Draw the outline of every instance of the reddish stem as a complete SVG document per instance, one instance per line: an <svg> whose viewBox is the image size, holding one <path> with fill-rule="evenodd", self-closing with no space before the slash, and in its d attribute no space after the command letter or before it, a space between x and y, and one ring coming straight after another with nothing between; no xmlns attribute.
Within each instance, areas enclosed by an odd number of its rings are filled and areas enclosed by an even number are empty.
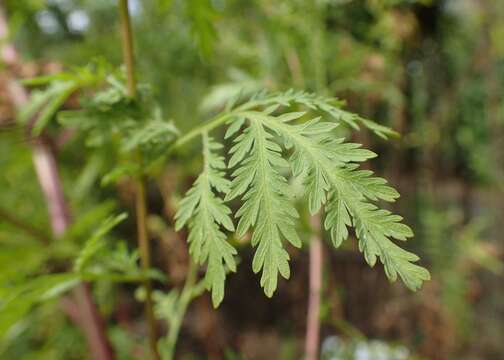
<svg viewBox="0 0 504 360"><path fill-rule="evenodd" d="M53 233L55 237L60 237L71 224L70 215L64 196L55 158L48 145L39 138L34 140L32 144L34 165L48 208ZM77 319L75 313L70 316L82 330L86 338L92 359L99 360L114 360L113 352L106 335L104 323L92 298L89 285L84 283L73 289L72 296L79 311ZM8 90L15 106L19 109L26 105L28 98L27 91L17 82L10 80L8 84ZM9 66L13 66L19 62L19 55L12 44L5 44L1 52L3 62ZM7 39L8 32L7 21L1 8L0 10L0 39ZM71 308L71 303L68 298L62 303L64 309Z"/></svg>
<svg viewBox="0 0 504 360"><path fill-rule="evenodd" d="M305 344L306 360L317 360L320 337L320 306L321 298L322 276L322 265L323 261L322 248L320 218L319 214L311 217L311 223L313 231L313 235L310 241L310 257L309 280L309 296L308 303L307 326Z"/></svg>

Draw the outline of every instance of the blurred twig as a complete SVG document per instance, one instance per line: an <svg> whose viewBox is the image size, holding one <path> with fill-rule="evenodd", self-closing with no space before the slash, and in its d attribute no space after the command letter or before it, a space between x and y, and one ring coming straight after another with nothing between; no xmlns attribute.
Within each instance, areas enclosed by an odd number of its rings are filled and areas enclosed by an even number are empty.
<svg viewBox="0 0 504 360"><path fill-rule="evenodd" d="M205 288L204 280L197 283L197 270L198 266L191 260L189 260L189 267L184 287L180 295L174 315L172 319L167 337L165 342L166 356L166 360L172 360L175 354L176 346L183 320L188 307L192 300L203 292Z"/></svg>
<svg viewBox="0 0 504 360"><path fill-rule="evenodd" d="M310 240L309 284L309 295L305 344L306 360L317 360L318 354L320 339L320 315L321 297L323 258L321 223L320 213L311 217L312 238ZM327 73L324 60L324 29L323 14L317 1L312 1L313 12L312 19L315 30L315 36L312 43L312 50L314 58L313 65L316 91L321 94L326 93L327 87Z"/></svg>
<svg viewBox="0 0 504 360"><path fill-rule="evenodd" d="M311 222L313 234L310 240L309 290L309 294L307 320L307 326L305 344L306 360L316 360L318 357L318 350L320 339L320 311L321 297L322 275L323 254L322 247L320 219L319 215L311 216Z"/></svg>
<svg viewBox="0 0 504 360"><path fill-rule="evenodd" d="M119 0L119 10L121 21L121 29L123 56L126 67L128 90L129 97L133 99L136 97L136 85L134 55L133 39L132 35L131 22L128 6L128 0ZM150 267L150 253L149 240L147 226L147 207L145 191L145 179L141 175L137 181L136 202L136 213L137 221L138 241L142 270L147 271ZM146 293L145 304L145 311L147 319L149 331L149 342L151 354L154 359L160 359L157 347L158 334L157 333L157 326L153 306L151 281L148 278L143 281ZM139 150L138 155L139 162L143 161Z"/></svg>

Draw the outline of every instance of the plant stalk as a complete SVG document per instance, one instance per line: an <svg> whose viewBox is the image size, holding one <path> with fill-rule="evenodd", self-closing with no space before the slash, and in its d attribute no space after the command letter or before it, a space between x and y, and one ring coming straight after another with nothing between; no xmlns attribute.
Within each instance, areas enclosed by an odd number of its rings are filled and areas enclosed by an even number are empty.
<svg viewBox="0 0 504 360"><path fill-rule="evenodd" d="M219 115L209 120L203 124L193 129L178 139L167 151L169 153L181 147L195 138L202 135L203 133L212 131L214 129L222 125L231 118L240 116L242 112L253 109L258 106L265 106L276 103L280 100L285 100L284 97L277 96L265 99L249 101L239 106L234 109Z"/></svg>
<svg viewBox="0 0 504 360"><path fill-rule="evenodd" d="M128 5L128 0L119 0L119 10L121 21L121 33L122 41L123 59L126 67L127 79L127 86L128 96L132 98L136 98L136 84L135 65L134 54L133 39L130 15Z"/></svg>
<svg viewBox="0 0 504 360"><path fill-rule="evenodd" d="M201 294L204 289L204 284L202 280L199 284L196 284L197 276L197 265L191 260L189 260L189 267L184 286L177 303L175 314L170 323L169 331L166 340L166 353L165 351L166 359L164 360L172 360L175 355L176 346L183 320L188 307L192 300L196 297Z"/></svg>
<svg viewBox="0 0 504 360"><path fill-rule="evenodd" d="M323 260L323 250L321 224L321 218L319 213L310 217L310 221L312 229L312 237L310 241L309 258L309 294L307 316L307 323L305 345L306 360L316 360L318 357L320 338L320 314ZM313 26L315 34L312 44L315 84L315 88L317 92L325 95L327 88L326 69L324 61L324 38L323 15L320 9L320 5L316 0L312 2L313 16Z"/></svg>
<svg viewBox="0 0 504 360"><path fill-rule="evenodd" d="M305 345L306 360L316 360L318 357L318 351L320 339L320 308L321 298L322 276L323 252L321 234L320 215L316 214L310 218L313 235L310 240L309 259L309 293L307 317L307 323Z"/></svg>
<svg viewBox="0 0 504 360"><path fill-rule="evenodd" d="M231 113L226 113L216 117L207 122L200 126L193 129L183 136L178 139L169 149L168 151L171 151L180 147L191 141L193 139L205 133L207 133L223 124L233 116L235 115L235 111Z"/></svg>
<svg viewBox="0 0 504 360"><path fill-rule="evenodd" d="M138 179L136 197L136 213L138 237L138 243L142 270L147 272L151 265L150 249L149 244L149 239L147 229L147 212L145 190L145 182L143 178ZM152 358L157 360L160 359L157 346L158 337L156 319L155 317L152 296L152 285L150 280L147 276L143 282L146 296L145 301L145 312L148 324L149 338L149 345Z"/></svg>
<svg viewBox="0 0 504 360"><path fill-rule="evenodd" d="M119 0L119 12L121 20L121 29L122 45L124 62L126 67L128 96L132 99L135 99L137 94L137 87L135 73L134 51L131 21L128 6L128 0ZM147 226L147 205L145 179L141 175L137 180L136 199L135 203L137 224L138 242L142 270L147 272L151 265L150 247ZM152 284L148 277L142 282L146 293L145 304L145 314L147 319L148 327L149 345L152 358L156 360L161 359L157 347L158 336L152 296ZM142 153L137 151L138 161L142 164Z"/></svg>
<svg viewBox="0 0 504 360"><path fill-rule="evenodd" d="M181 147L195 138L202 135L203 133L212 131L213 129L217 128L233 117L239 117L244 111L251 110L258 106L265 106L276 103L280 100L285 100L283 96L279 97L273 97L263 100L257 100L249 101L228 112L221 114L209 120L203 124L193 129L181 137L168 149L168 153L172 152L172 151Z"/></svg>
<svg viewBox="0 0 504 360"><path fill-rule="evenodd" d="M62 236L71 223L71 219L64 196L55 158L49 147L40 140L36 140L33 146L33 159L39 182L41 185L49 210L52 226L53 233L56 238ZM92 358L96 360L110 360L114 359L113 351L106 334L105 325L97 306L93 300L89 285L86 283L82 283L75 288L72 293L73 298L79 309L78 320L77 324L82 328L88 344Z"/></svg>

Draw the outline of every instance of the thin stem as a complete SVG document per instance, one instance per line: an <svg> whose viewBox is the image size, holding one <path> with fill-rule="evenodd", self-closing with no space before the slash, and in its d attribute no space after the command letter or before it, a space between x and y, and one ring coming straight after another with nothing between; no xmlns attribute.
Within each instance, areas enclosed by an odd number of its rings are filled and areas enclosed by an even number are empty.
<svg viewBox="0 0 504 360"><path fill-rule="evenodd" d="M33 159L39 183L40 183L49 211L53 234L56 238L62 236L71 224L71 219L67 204L64 195L56 160L48 145L40 140L36 140L33 145ZM93 359L102 360L109 360L114 359L114 354L106 333L106 326L97 306L93 300L89 285L86 283L82 283L73 290L72 296L79 309L79 316L77 325L80 326L86 338Z"/></svg>
<svg viewBox="0 0 504 360"><path fill-rule="evenodd" d="M305 343L306 360L317 360L320 340L320 310L323 261L323 252L321 226L321 219L319 214L312 216L310 220L313 234L310 242L309 284L309 295L307 317L307 323ZM313 17L313 24L315 35L312 44L313 59L316 91L325 95L327 88L326 68L324 61L324 40L323 15L320 9L320 4L315 0L312 3L314 12Z"/></svg>
<svg viewBox="0 0 504 360"><path fill-rule="evenodd" d="M128 94L133 100L136 96L136 84L134 54L134 50L130 16L128 6L128 0L119 0L119 10L121 21L121 28L123 55L126 67L128 90ZM142 270L147 272L151 265L150 249L147 228L147 202L145 192L145 179L141 176L137 181L136 202L136 212L138 239L138 243ZM157 347L158 336L157 331L157 326L154 311L152 296L152 285L150 279L146 278L143 282L146 294L145 305L145 312L148 324L149 344L152 358L156 360L161 359ZM138 161L142 164L142 154L138 150Z"/></svg>
<svg viewBox="0 0 504 360"><path fill-rule="evenodd" d="M132 98L136 98L136 84L135 67L134 54L133 39L131 27L131 23L129 11L128 6L128 0L119 0L119 9L121 21L121 30L122 42L123 56L124 62L126 66L128 91L128 95Z"/></svg>
<svg viewBox="0 0 504 360"><path fill-rule="evenodd" d="M318 355L318 350L320 339L320 306L321 300L322 270L323 254L322 245L320 219L320 215L313 215L311 219L312 230L313 234L310 241L310 248L309 253L310 257L309 276L309 294L307 318L307 326L305 344L306 360L316 360Z"/></svg>
<svg viewBox="0 0 504 360"><path fill-rule="evenodd" d="M194 128L186 134L179 138L168 150L168 153L176 149L181 147L195 138L200 136L205 133L207 133L216 128L222 125L231 118L238 115L242 111L253 108L263 102L255 101L257 102L250 102L246 103L232 111L225 113L213 118L202 125L198 127Z"/></svg>
<svg viewBox="0 0 504 360"><path fill-rule="evenodd" d="M234 111L229 113L225 113L214 118L200 126L193 129L183 136L178 139L169 149L169 152L177 148L181 147L195 138L200 136L204 133L207 133L223 124L233 116L237 115Z"/></svg>
<svg viewBox="0 0 504 360"><path fill-rule="evenodd" d="M202 125L193 129L181 137L168 149L168 153L171 153L172 151L181 147L195 138L220 126L233 117L239 117L242 112L253 109L258 106L264 106L277 103L281 100L286 101L284 96L269 97L271 98L249 101L230 111L226 112L215 117L206 122Z"/></svg>
<svg viewBox="0 0 504 360"><path fill-rule="evenodd" d="M111 360L115 358L113 351L107 337L105 325L97 307L92 298L91 288L89 283L82 283L74 289L72 294L79 309L79 321L84 329L93 359L102 360Z"/></svg>
<svg viewBox="0 0 504 360"><path fill-rule="evenodd" d="M233 117L239 117L242 112L253 109L258 106L265 106L277 103L280 101L286 101L284 96L269 97L271 98L249 101L230 111L226 112L215 117L206 122L202 125L193 129L178 139L168 150L169 153L176 149L181 147L195 138L220 126Z"/></svg>
<svg viewBox="0 0 504 360"><path fill-rule="evenodd" d="M189 304L196 297L204 290L204 283L202 282L196 285L197 273L197 266L193 261L189 260L190 261L184 287L177 302L176 310L174 312L174 316L172 319L166 341L166 360L172 360L175 354L176 346L183 320Z"/></svg>
<svg viewBox="0 0 504 360"><path fill-rule="evenodd" d="M147 215L145 189L144 179L142 178L138 180L136 198L136 216L137 220L138 242L142 270L147 271L151 265L149 242L147 230L147 223L146 221ZM156 360L160 358L157 348L157 340L158 338L156 321L153 308L152 291L152 285L150 279L146 278L143 282L146 294L145 305L145 313L147 318L149 334L149 344L152 357Z"/></svg>

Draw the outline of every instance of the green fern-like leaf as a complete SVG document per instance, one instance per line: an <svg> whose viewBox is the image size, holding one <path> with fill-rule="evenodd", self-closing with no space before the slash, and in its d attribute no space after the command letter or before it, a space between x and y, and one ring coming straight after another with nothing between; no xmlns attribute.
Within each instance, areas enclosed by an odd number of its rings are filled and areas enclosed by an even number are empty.
<svg viewBox="0 0 504 360"><path fill-rule="evenodd" d="M413 263L420 258L402 249L393 243L390 239L405 240L413 235L411 229L400 222L402 218L372 204L368 200L378 200L393 201L399 196L395 190L387 185L384 179L372 177L372 172L359 170L355 163L374 157L374 153L361 148L356 144L348 144L339 139L334 140L334 135L330 133L334 124L322 122L317 118L302 124L291 125L289 122L297 117L299 113L290 113L275 117L259 112L248 112L243 115L270 128L283 138L287 147L295 147L291 160L294 174L307 173L306 184L309 196L310 209L312 213L318 211L321 205L326 203L328 195L330 200L325 209L327 214L325 226L331 233L334 245L339 246L348 236L347 226L354 224L359 240L359 247L370 265L374 266L378 256L384 265L387 276L393 281L399 276L410 289L417 290L423 281L430 279L427 270Z"/></svg>
<svg viewBox="0 0 504 360"><path fill-rule="evenodd" d="M428 271L415 263L420 258L395 244L393 240L406 240L414 234L409 227L401 223L402 218L378 207L376 201L394 202L400 195L384 179L374 176L371 171L359 169L359 163L375 157L374 152L361 148L360 144L349 143L335 136L334 129L342 123L357 129L361 124L382 137L395 135L394 131L342 109L343 103L337 100L303 92L288 91L284 93L274 94L260 92L241 105L235 106L236 100L226 107L226 112L211 123L203 126L206 132L227 121L228 127L224 138L234 138L228 166L233 170L231 184L227 183L222 172L218 176L221 189L209 183L208 174L213 167L206 165L205 170L183 201L177 215L179 228L194 215L190 238L198 244L211 246L215 238L226 239L218 224L224 225L222 217L229 219L229 210L211 191L211 186L226 194L225 201L240 198L241 206L234 215L239 221L236 232L241 237L250 231L252 235L251 245L257 247L252 266L255 273L262 272L260 282L267 296L272 296L277 287L278 275L288 279L290 275L289 255L284 246L285 240L297 247L302 245L296 231L297 212L289 192L289 167L293 176L304 180L310 214L314 214L323 209L325 213L324 227L330 234L334 247L338 247L349 237L349 228L354 227L359 243L359 248L371 267L379 260L384 266L386 275L392 282L400 277L409 289L417 290L430 276ZM306 120L307 113L284 111L293 106L306 108L311 111L329 115L333 122L324 121L319 117ZM216 215L203 209L208 199L215 201L226 209ZM197 255L200 261L206 260L206 256ZM219 284L223 284L224 275L221 275ZM222 163L213 168L222 169ZM217 263L222 266L222 256Z"/></svg>
<svg viewBox="0 0 504 360"><path fill-rule="evenodd" d="M281 157L281 148L272 140L273 136L267 132L262 123L251 121L245 131L235 139L236 144L231 150L232 155L229 166L240 165L233 174L232 189L225 199L229 200L242 195L243 204L236 214L240 219L237 230L238 236L242 236L253 226L252 245L258 247L253 262L253 271L257 273L262 269L261 285L264 289L267 296L272 296L277 286L278 272L285 278L290 278L290 271L288 263L289 256L282 244L283 237L296 247L301 247L301 242L295 231L295 220L298 216L293 204L287 194L288 185L285 177L280 173L279 168L288 167L288 163Z"/></svg>
<svg viewBox="0 0 504 360"><path fill-rule="evenodd" d="M227 268L231 271L236 271L236 264L234 257L236 250L227 242L227 238L221 227L229 231L234 231L234 226L230 216L231 210L225 205L223 200L214 194L213 189L225 194L229 192L230 184L223 171L225 165L223 157L215 155L213 151L221 149L222 145L215 142L204 133L203 137L204 169L192 187L181 202L180 207L176 215L176 229L179 230L188 222L190 231L188 240L190 244L190 253L199 264L208 263L205 279L207 289L212 290L212 301L216 308L224 298L224 287Z"/></svg>
<svg viewBox="0 0 504 360"><path fill-rule="evenodd" d="M386 274L391 281L396 281L398 274L407 287L413 290L420 288L422 282L428 280L430 276L428 270L413 263L419 260L418 256L399 247L391 239L404 241L413 236L412 230L406 225L401 223L403 218L386 210L380 209L375 205L369 202L368 199L374 200L379 199L387 201L394 201L399 195L390 187L386 185L384 179L372 177L371 172L355 170L352 167L338 170L335 177L340 189L339 197L332 197L337 200L353 218L353 222L359 242L359 248L364 254L366 260L370 266L374 266L378 257L384 265ZM334 229L337 224L326 220L325 226L334 234ZM328 210L330 216L336 219L340 215Z"/></svg>

